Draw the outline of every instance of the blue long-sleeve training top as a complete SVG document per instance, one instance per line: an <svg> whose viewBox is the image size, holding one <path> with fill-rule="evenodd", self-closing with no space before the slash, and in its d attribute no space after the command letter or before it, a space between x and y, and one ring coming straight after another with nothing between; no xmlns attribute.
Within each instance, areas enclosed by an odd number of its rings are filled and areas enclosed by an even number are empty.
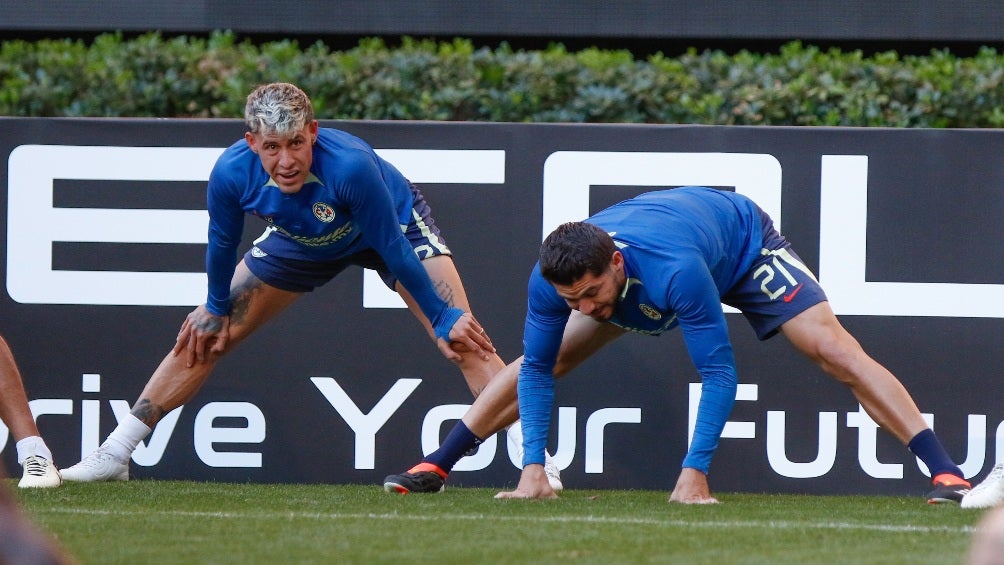
<svg viewBox="0 0 1004 565"><path fill-rule="evenodd" d="M299 243L297 259L320 261L339 259L371 247L378 252L390 270L414 297L441 337L448 334L457 314L436 293L426 271L401 229L411 220L413 200L410 184L398 170L382 158L363 140L337 129L319 128L309 175L300 192L283 194L263 167L259 158L242 138L225 150L215 164L209 179L207 201L210 218L206 264L208 279L207 310L216 315L227 315L230 309L230 285L238 259L237 253L242 234L245 214L252 214L263 219L277 230L271 237L286 237Z"/></svg>
<svg viewBox="0 0 1004 565"><path fill-rule="evenodd" d="M702 394L693 439L683 465L706 472L735 399L737 380L734 358L720 299L748 271L761 252L763 230L761 212L750 199L734 193L699 187L682 188L646 193L603 210L587 220L610 233L624 257L627 281L610 323L642 334L657 335L679 326L692 361L702 379ZM538 262L528 283L528 307L524 331L524 360L520 370L518 388L520 413L524 432L524 464L543 464L553 402L553 371L570 307L541 275Z"/></svg>

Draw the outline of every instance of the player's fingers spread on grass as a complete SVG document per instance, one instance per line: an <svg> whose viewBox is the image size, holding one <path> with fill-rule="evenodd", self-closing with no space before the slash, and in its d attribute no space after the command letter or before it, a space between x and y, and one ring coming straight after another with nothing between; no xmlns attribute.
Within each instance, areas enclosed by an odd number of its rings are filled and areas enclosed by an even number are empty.
<svg viewBox="0 0 1004 565"><path fill-rule="evenodd" d="M557 494L552 491L546 493L542 492L533 493L520 489L513 491L505 491L497 493L494 498L499 499L522 499L526 500L545 499L556 499L558 498Z"/></svg>
<svg viewBox="0 0 1004 565"><path fill-rule="evenodd" d="M679 498L671 496L668 502L674 503L698 505L717 504L720 502L715 498L710 496L705 497L701 496L693 496L686 498Z"/></svg>

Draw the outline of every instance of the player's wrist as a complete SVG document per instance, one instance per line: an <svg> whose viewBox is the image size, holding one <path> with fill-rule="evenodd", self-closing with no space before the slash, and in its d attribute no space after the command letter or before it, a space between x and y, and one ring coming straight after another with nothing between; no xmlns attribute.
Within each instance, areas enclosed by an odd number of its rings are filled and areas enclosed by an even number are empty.
<svg viewBox="0 0 1004 565"><path fill-rule="evenodd" d="M465 312L459 308L453 307L447 307L437 318L433 323L434 332L436 337L450 341L450 332L455 324L461 318Z"/></svg>
<svg viewBox="0 0 1004 565"><path fill-rule="evenodd" d="M205 305L205 311L214 316L220 317L224 317L229 315L230 309L230 305L229 303L221 305L208 302Z"/></svg>
<svg viewBox="0 0 1004 565"><path fill-rule="evenodd" d="M705 475L709 473L710 462L697 461L695 457L686 456L681 466L683 470L691 470L699 472Z"/></svg>

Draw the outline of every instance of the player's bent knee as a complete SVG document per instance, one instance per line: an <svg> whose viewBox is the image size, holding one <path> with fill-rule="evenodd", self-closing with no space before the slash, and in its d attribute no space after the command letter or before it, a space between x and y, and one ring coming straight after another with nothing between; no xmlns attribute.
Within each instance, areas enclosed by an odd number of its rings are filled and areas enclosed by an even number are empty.
<svg viewBox="0 0 1004 565"><path fill-rule="evenodd" d="M855 385L862 376L854 367L861 367L863 360L868 358L861 350L831 348L826 348L820 354L817 363L824 371L841 383L848 385Z"/></svg>

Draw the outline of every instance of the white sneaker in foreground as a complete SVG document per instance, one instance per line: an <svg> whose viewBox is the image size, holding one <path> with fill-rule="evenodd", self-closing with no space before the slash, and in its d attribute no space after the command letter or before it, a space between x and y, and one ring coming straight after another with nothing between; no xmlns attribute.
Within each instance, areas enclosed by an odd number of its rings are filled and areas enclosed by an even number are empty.
<svg viewBox="0 0 1004 565"><path fill-rule="evenodd" d="M549 453L545 452L545 461L544 470L551 488L556 492L561 492L563 489L563 484L560 477L560 470Z"/></svg>
<svg viewBox="0 0 1004 565"><path fill-rule="evenodd" d="M129 470L128 463L120 461L103 447L100 447L77 464L62 470L62 476L65 481L80 482L125 481L129 479Z"/></svg>
<svg viewBox="0 0 1004 565"><path fill-rule="evenodd" d="M1004 502L1004 463L998 463L993 468L990 473L984 481L973 488L962 499L960 506L963 508L989 508Z"/></svg>
<svg viewBox="0 0 1004 565"><path fill-rule="evenodd" d="M23 464L23 475L17 486L21 488L50 488L59 486L62 481L59 471L52 462L43 457L35 455L27 458Z"/></svg>

